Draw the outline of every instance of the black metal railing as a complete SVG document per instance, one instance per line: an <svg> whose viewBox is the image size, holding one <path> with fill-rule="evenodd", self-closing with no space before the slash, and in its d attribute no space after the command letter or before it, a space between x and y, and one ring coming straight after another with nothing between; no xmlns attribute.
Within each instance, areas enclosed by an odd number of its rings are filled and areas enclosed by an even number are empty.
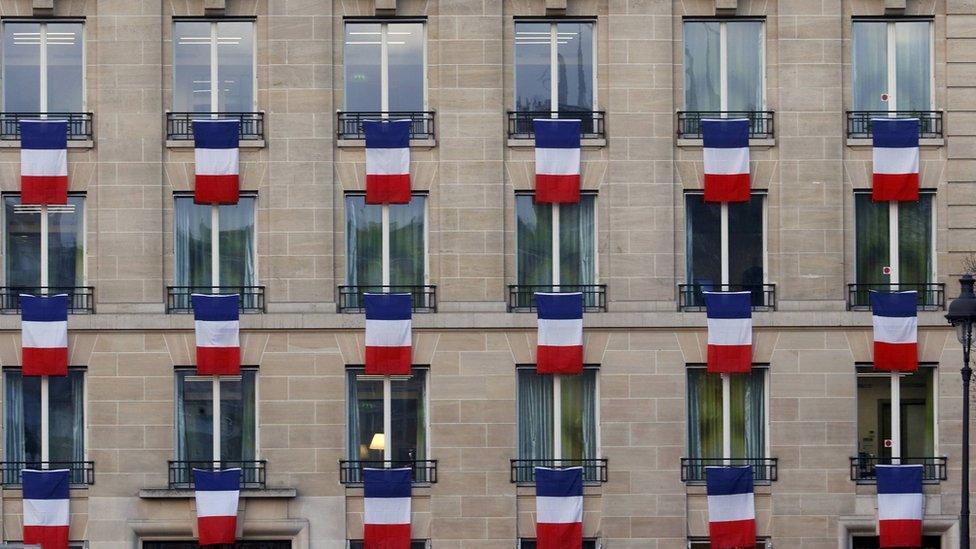
<svg viewBox="0 0 976 549"><path fill-rule="evenodd" d="M704 483L706 479L705 472L706 467L715 466L752 466L754 481L760 483L775 482L778 478L778 458L733 458L729 459L717 458L681 458L681 481L690 484L697 484Z"/></svg>
<svg viewBox="0 0 976 549"><path fill-rule="evenodd" d="M945 284L941 283L855 283L847 285L847 310L870 310L870 291L890 292L913 291L918 292L917 310L941 310L945 308Z"/></svg>
<svg viewBox="0 0 976 549"><path fill-rule="evenodd" d="M851 139L872 139L871 121L875 118L919 118L920 138L938 139L943 137L943 111L847 111L847 125L846 129L847 137Z"/></svg>
<svg viewBox="0 0 976 549"><path fill-rule="evenodd" d="M350 286L342 285L338 287L337 313L364 313L364 293L407 293L411 295L413 312L432 313L437 312L437 304L436 285L372 285Z"/></svg>
<svg viewBox="0 0 976 549"><path fill-rule="evenodd" d="M22 469L46 469L50 470L63 469L69 469L69 481L71 485L81 486L94 484L94 461L89 461L1 461L0 466L0 480L4 486L16 486L22 484Z"/></svg>
<svg viewBox="0 0 976 549"><path fill-rule="evenodd" d="M871 484L876 483L876 465L892 464L892 457L879 457L863 454L850 458L850 479L860 484ZM899 463L905 465L923 465L923 481L930 483L936 483L947 480L947 457L903 457L899 459Z"/></svg>
<svg viewBox="0 0 976 549"><path fill-rule="evenodd" d="M677 111L677 137L681 139L703 139L701 120L706 119L728 119L745 118L749 120L749 139L770 139L774 137L774 111Z"/></svg>
<svg viewBox="0 0 976 549"><path fill-rule="evenodd" d="M240 123L240 141L258 141L264 139L264 112L166 112L166 139L178 141L194 141L192 121L202 119L237 119Z"/></svg>
<svg viewBox="0 0 976 549"><path fill-rule="evenodd" d="M362 483L362 471L366 468L410 468L412 473L412 482L416 484L433 484L437 482L437 470L438 460L339 460L339 467L340 483L345 485Z"/></svg>
<svg viewBox="0 0 976 549"><path fill-rule="evenodd" d="M198 469L211 471L237 468L241 468L241 489L266 489L266 460L245 460L241 461L223 460L218 462L210 461L168 461L168 489L194 489L193 469Z"/></svg>
<svg viewBox="0 0 976 549"><path fill-rule="evenodd" d="M535 292L551 293L568 293L579 292L583 294L584 312L607 312L606 284L590 284L588 285L509 285L508 312L528 312L537 311L534 297Z"/></svg>
<svg viewBox="0 0 976 549"><path fill-rule="evenodd" d="M586 458L582 459L510 459L510 482L520 484L535 483L535 471L536 467L557 468L583 467L583 479L585 483L594 484L608 482L608 460L604 458Z"/></svg>
<svg viewBox="0 0 976 549"><path fill-rule="evenodd" d="M167 286L166 314L179 313L192 313L193 309L191 295L196 294L219 295L229 295L236 294L240 295L240 305L239 310L243 313L262 313L266 311L265 286L221 286L217 287L207 286Z"/></svg>
<svg viewBox="0 0 976 549"><path fill-rule="evenodd" d="M776 309L776 289L775 284L723 284L696 283L692 284L678 284L678 310L686 312L700 312L705 310L704 292L735 292L746 291L751 292L752 307L753 311L771 311Z"/></svg>
<svg viewBox="0 0 976 549"><path fill-rule="evenodd" d="M21 140L20 129L20 120L66 120L68 128L68 141L88 141L93 139L93 112L75 112L71 113L63 112L40 113L32 112L2 112L0 116L0 140L7 141Z"/></svg>
<svg viewBox="0 0 976 549"><path fill-rule="evenodd" d="M9 314L19 314L21 310L21 294L38 295L44 294L48 295L67 294L68 298L68 312L72 314L90 314L95 312L95 290L93 286L70 287L43 287L5 286L0 288L0 313Z"/></svg>
<svg viewBox="0 0 976 549"><path fill-rule="evenodd" d="M606 139L605 119L605 111L560 111L556 112L542 111L508 111L508 139L535 139L533 120L538 119L575 119L581 121L581 139Z"/></svg>
<svg viewBox="0 0 976 549"><path fill-rule="evenodd" d="M407 119L411 120L409 139L425 140L435 138L435 111L392 111L388 112L372 111L337 111L337 138L345 140L362 140L366 138L362 125L363 121L374 120L400 120Z"/></svg>

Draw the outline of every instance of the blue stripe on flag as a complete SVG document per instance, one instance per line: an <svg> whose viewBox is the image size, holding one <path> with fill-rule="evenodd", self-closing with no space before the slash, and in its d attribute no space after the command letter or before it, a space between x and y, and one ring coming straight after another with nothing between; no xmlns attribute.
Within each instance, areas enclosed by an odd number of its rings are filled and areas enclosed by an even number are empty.
<svg viewBox="0 0 976 549"><path fill-rule="evenodd" d="M222 295L215 295L193 294L191 298L194 314L194 319L202 321L232 321L239 320L239 307L240 297L238 294Z"/></svg>
<svg viewBox="0 0 976 549"><path fill-rule="evenodd" d="M550 149L579 149L581 145L581 120L575 119L533 119L533 126L535 137L535 147Z"/></svg>
<svg viewBox="0 0 976 549"><path fill-rule="evenodd" d="M882 292L871 290L869 296L873 315L887 317L917 317L917 291L895 292Z"/></svg>
<svg viewBox="0 0 976 549"><path fill-rule="evenodd" d="M22 321L45 321L49 322L66 321L68 314L68 297L65 293L51 296L37 296L22 294L20 296L22 315Z"/></svg>
<svg viewBox="0 0 976 549"><path fill-rule="evenodd" d="M241 489L241 471L238 467L233 469L225 469L221 471L206 471L202 469L193 469L193 483L194 489L198 492L229 492Z"/></svg>
<svg viewBox="0 0 976 549"><path fill-rule="evenodd" d="M61 120L21 120L20 124L21 138L21 148L37 150L59 150L67 148L67 134L68 130L67 121Z"/></svg>
<svg viewBox="0 0 976 549"><path fill-rule="evenodd" d="M749 146L749 119L703 119L701 123L704 148L745 148Z"/></svg>
<svg viewBox="0 0 976 549"><path fill-rule="evenodd" d="M572 293L535 293L534 296L537 308L539 319L559 320L572 319L583 319L583 300L582 293L578 292Z"/></svg>
<svg viewBox="0 0 976 549"><path fill-rule="evenodd" d="M194 137L194 147L204 149L235 149L239 147L240 125L240 120L228 120L216 119L214 120L193 120L192 125Z"/></svg>
<svg viewBox="0 0 976 549"><path fill-rule="evenodd" d="M36 470L24 469L22 475L23 499L40 500L69 500L69 469L47 470Z"/></svg>
<svg viewBox="0 0 976 549"><path fill-rule="evenodd" d="M365 136L365 144L366 148L382 149L386 148L395 149L408 148L409 144L410 120L399 120L387 121L374 120L370 121L363 121L362 125Z"/></svg>
<svg viewBox="0 0 976 549"><path fill-rule="evenodd" d="M919 147L919 120L915 118L904 118L900 119L886 118L873 118L871 124L874 147L899 148Z"/></svg>
<svg viewBox="0 0 976 549"><path fill-rule="evenodd" d="M386 294L374 294L369 293L364 294L365 318L371 320L410 320L412 316L412 304L411 295L406 293Z"/></svg>
<svg viewBox="0 0 976 549"><path fill-rule="evenodd" d="M876 465L877 494L898 494L923 493L923 465Z"/></svg>
<svg viewBox="0 0 976 549"><path fill-rule="evenodd" d="M536 497L575 497L583 495L582 467L574 467L563 469L557 469L539 467L535 469L536 481Z"/></svg>
<svg viewBox="0 0 976 549"><path fill-rule="evenodd" d="M733 467L726 467L708 466L705 470L706 475L707 493L708 496L717 496L753 493L754 489L753 474L751 466Z"/></svg>
<svg viewBox="0 0 976 549"><path fill-rule="evenodd" d="M722 319L751 318L751 292L703 292L704 299L706 307L707 318Z"/></svg>
<svg viewBox="0 0 976 549"><path fill-rule="evenodd" d="M406 498L411 497L412 472L410 468L384 469L363 468L362 474L365 498Z"/></svg>

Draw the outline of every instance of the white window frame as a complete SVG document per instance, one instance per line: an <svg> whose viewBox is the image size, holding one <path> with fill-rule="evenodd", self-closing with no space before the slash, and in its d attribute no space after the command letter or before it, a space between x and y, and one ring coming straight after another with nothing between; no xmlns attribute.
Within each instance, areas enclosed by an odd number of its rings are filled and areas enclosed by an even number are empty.
<svg viewBox="0 0 976 549"><path fill-rule="evenodd" d="M42 19L38 20L30 19L21 20L12 19L3 21L3 33L7 32L6 23L37 23L40 27L40 34L39 39L40 43L39 90L39 112L44 113L48 112L48 94L47 69L48 65L47 46L47 25L51 23L68 23L79 24L81 28L80 37L82 48L82 58L81 62L82 68L82 101L83 110L87 110L87 51L85 38L86 30L85 21L80 19L68 19L62 20ZM7 81L6 66L4 63L2 78L5 85ZM4 96L4 111L6 109Z"/></svg>
<svg viewBox="0 0 976 549"><path fill-rule="evenodd" d="M42 376L40 389L41 423L41 461L45 463L50 462L50 399L49 376ZM83 416L82 420L83 426L83 449L84 461L89 461L89 442L90 438L89 427L89 381L87 367L81 366L69 366L69 370L83 371ZM3 385L4 396L5 394L6 370L18 370L22 371L22 367L12 367L0 368L0 381ZM4 414L3 420L3 429L7 428L6 417ZM3 451L4 459L6 459L6 447ZM2 410L5 414L6 406L2 406Z"/></svg>
<svg viewBox="0 0 976 549"><path fill-rule="evenodd" d="M241 375L234 376L228 375L197 375L192 373L183 379L194 381L211 381L212 411L212 445L211 456L215 464L222 462L221 417L221 381L240 379ZM241 370L255 371L255 382L254 407L255 411L254 456L254 461L261 460L260 427L261 423L260 408L260 369L256 366L242 366ZM192 372L193 367L181 367L174 368L174 385L180 382L179 373L184 370ZM174 451L175 459L181 459L176 453L179 446L178 441L180 434L174 425ZM178 414L182 411L177 407L178 403L174 402L174 414Z"/></svg>
<svg viewBox="0 0 976 549"><path fill-rule="evenodd" d="M561 204L554 202L551 206L551 219L552 235L550 252L552 259L552 285L554 289L558 289L561 282L561 245L560 226ZM582 191L582 195L593 196L593 213L594 221L593 225L594 275L594 284L600 284L599 251L599 223L598 194L594 192ZM518 271L518 231L516 227L515 235L516 243L515 265L516 278ZM516 192L516 200L521 196L534 196L535 192ZM517 285L522 282L517 280Z"/></svg>
<svg viewBox="0 0 976 549"><path fill-rule="evenodd" d="M423 108L424 112L429 109L428 94L428 69L427 34L427 21L422 19L393 19L385 20L352 19L344 21L343 27L343 45L345 45L346 24L380 24L380 44L381 48L380 57L380 81L381 89L380 97L381 101L380 110L384 115L389 112L389 45L390 25L413 23L419 23L423 29L422 44ZM345 79L345 51L343 51L343 104L345 105L348 98Z"/></svg>
<svg viewBox="0 0 976 549"><path fill-rule="evenodd" d="M252 63L252 111L257 111L258 107L257 62L257 50L258 36L255 19L250 18L206 19L173 19L172 30L173 53L172 76L172 88L176 89L176 76L178 68L175 57L175 50L178 40L176 30L177 24L190 22L205 23L210 23L210 81L211 113L219 113L219 70L218 41L217 30L220 23L234 22L251 24L253 28L253 36L251 57Z"/></svg>
<svg viewBox="0 0 976 549"><path fill-rule="evenodd" d="M900 284L899 271L900 258L899 253L899 201L888 201L888 251L889 255L888 266L890 270L889 279L889 284ZM929 190L920 190L920 194L927 194L932 196L930 245L931 255L930 259L932 266L930 279L924 282L933 283L938 279L936 239L937 227L937 221L936 192ZM872 190L856 190L854 195L869 195ZM859 280L859 274L856 270L858 262L854 261L855 280ZM855 257L857 253L857 231L853 231L855 240ZM855 218L855 227L857 222Z"/></svg>
<svg viewBox="0 0 976 549"><path fill-rule="evenodd" d="M720 81L720 111L727 112L729 95L728 86L728 24L733 24L747 22L758 22L761 26L760 42L761 72L762 110L766 110L767 100L766 35L766 23L764 19L745 18L716 20L712 19L705 19L689 18L682 23L695 23L718 22L720 31L720 48L719 59Z"/></svg>
<svg viewBox="0 0 976 549"><path fill-rule="evenodd" d="M723 455L723 459L738 459L731 456L731 435L732 431L731 416L731 374L724 373L720 374L722 381ZM763 390L764 420L763 424L764 440L763 458L771 457L770 440L770 363L753 363L752 370L763 370ZM706 364L695 363L686 365L686 402L690 396L687 392L687 370L706 370ZM686 410L686 424L688 419Z"/></svg>
<svg viewBox="0 0 976 549"><path fill-rule="evenodd" d="M219 237L219 205L211 205L211 248L210 252L211 268L211 283L214 288L220 288L219 277L220 254ZM255 286L259 285L260 278L258 244L259 229L258 224L258 194L254 192L241 191L240 196L254 199L252 215L252 238L254 281ZM173 252L174 256L172 277L175 281L177 271L175 245L178 238L177 229L175 221L176 205L179 200L192 200L192 193L176 192L173 196Z"/></svg>
<svg viewBox="0 0 976 549"><path fill-rule="evenodd" d="M382 286L390 286L390 250L391 246L390 227L390 204L381 204L381 252ZM429 260L429 195L424 192L413 192L410 197L424 197L423 226L423 253L424 273L423 280L425 285L429 284L430 277ZM345 196L364 196L363 192L350 192ZM348 239L346 237L346 258L349 259ZM377 206L374 204L364 204L364 207ZM348 219L348 212L345 217Z"/></svg>
<svg viewBox="0 0 976 549"><path fill-rule="evenodd" d="M591 24L592 48L592 101L591 111L596 111L598 103L598 47L599 41L597 20L585 18L575 19L547 19L539 20L516 18L514 31L517 36L517 28L520 23L548 23L550 27L549 43L550 57L550 113L557 113L559 108L558 101L559 82L558 77L558 24L563 23ZM513 82L515 82L518 69L517 56L513 65ZM517 40L513 36L513 43ZM540 36L540 40L545 39Z"/></svg>
<svg viewBox="0 0 976 549"><path fill-rule="evenodd" d="M730 244L730 225L729 202L721 202L720 207L720 237L721 259L721 284L725 286L730 284L730 259L731 255ZM768 193L764 190L759 191L753 190L750 195L750 201L758 196L762 197L762 229L763 247L762 251L763 277L763 284L767 284L769 280L768 255ZM703 197L703 191L686 192L684 196L696 196ZM691 235L685 234L686 242ZM686 208L685 215L690 215ZM694 283L690 279L687 284ZM685 257L686 263L689 258ZM687 219L685 225L687 228Z"/></svg>
<svg viewBox="0 0 976 549"><path fill-rule="evenodd" d="M82 248L82 275L81 286L87 286L88 264L87 217L88 209L86 192L69 191L68 198L81 197L83 204L81 219L81 236L80 241ZM0 220L3 224L2 242L0 246L5 257L11 252L7 249L7 229L6 208L0 208ZM66 206L39 206L42 210L47 209L47 215L52 215L58 213L74 213L74 208L70 204ZM41 269L41 287L48 286L49 273L50 265L45 266L46 254L43 254ZM14 196L21 198L21 193L16 192L12 193L0 193L0 200ZM5 263L0 272L0 278L6 282L7 273ZM46 237L42 235L42 250L46 248ZM42 221L40 229L42 234L47 224ZM41 213L26 211L19 215L30 214Z"/></svg>
<svg viewBox="0 0 976 549"><path fill-rule="evenodd" d="M901 406L900 378L910 375L906 373L859 370L858 367L867 368L873 363L855 363L855 383L862 378L888 378L890 382L892 456L893 463L900 456L901 444ZM908 457L936 457L941 455L939 451L939 368L937 363L920 362L919 366L920 370L924 368L932 370L932 394L927 397L932 399L933 407L933 456L904 456ZM860 434L856 425L855 432L855 456L859 447ZM855 411L858 407L858 391L855 389Z"/></svg>
<svg viewBox="0 0 976 549"><path fill-rule="evenodd" d="M897 111L897 59L896 24L910 22L926 22L929 26L929 47L930 57L929 61L930 77L930 110L935 110L935 40L934 21L930 18L921 18L917 19L886 20L874 22L882 22L886 24L887 81L887 90L888 99L886 103L889 112ZM873 22L870 20L862 20L854 19L853 24L860 22ZM854 70L853 61L851 70Z"/></svg>
<svg viewBox="0 0 976 549"><path fill-rule="evenodd" d="M347 366L345 370L345 382L346 406L344 419L348 418L351 404L348 400L350 392L348 372L353 371L357 381L383 381L383 401L384 461L392 460L393 435L392 430L392 384L395 380L400 382L409 380L413 375L366 375L364 366L357 365L355 366ZM411 371L420 370L425 371L424 382L424 419L423 426L425 430L425 456L431 456L430 405L430 388L431 368L426 365L411 365ZM346 421L346 441L345 456L352 456L352 449L348 447L350 424Z"/></svg>
<svg viewBox="0 0 976 549"><path fill-rule="evenodd" d="M553 460L557 463L563 459L561 433L562 424L561 393L561 383L563 375L553 375L553 442ZM600 407L600 388L601 382L600 377L600 365L584 365L584 370L595 370L594 398L595 452L594 459L602 459L602 451ZM516 383L518 383L517 374L519 370L535 371L536 365L516 365ZM520 418L516 417L516 434L521 423ZM518 399L518 391L516 391L516 412L519 408Z"/></svg>

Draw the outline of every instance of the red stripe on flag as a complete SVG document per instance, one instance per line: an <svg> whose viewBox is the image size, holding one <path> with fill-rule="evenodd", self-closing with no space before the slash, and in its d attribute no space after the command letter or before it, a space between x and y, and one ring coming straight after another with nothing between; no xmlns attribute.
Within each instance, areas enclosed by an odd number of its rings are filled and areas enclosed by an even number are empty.
<svg viewBox="0 0 976 549"><path fill-rule="evenodd" d="M573 375L582 373L583 365L583 345L565 346L554 346L538 345L536 362L537 364L537 373L542 374L564 374Z"/></svg>
<svg viewBox="0 0 976 549"><path fill-rule="evenodd" d="M879 547L883 548L898 547L921 547L922 543L922 521L918 520L879 520L879 534L880 542Z"/></svg>
<svg viewBox="0 0 976 549"><path fill-rule="evenodd" d="M704 176L704 193L703 198L704 202L747 202L751 199L750 190L750 173L729 175L711 174L706 173Z"/></svg>
<svg viewBox="0 0 976 549"><path fill-rule="evenodd" d="M62 205L67 204L68 176L37 176L21 175L21 205Z"/></svg>
<svg viewBox="0 0 976 549"><path fill-rule="evenodd" d="M536 549L582 549L582 523L537 523L536 528Z"/></svg>
<svg viewBox="0 0 976 549"><path fill-rule="evenodd" d="M66 376L68 368L68 349L59 347L51 348L38 348L24 347L22 350L22 375L27 376Z"/></svg>
<svg viewBox="0 0 976 549"><path fill-rule="evenodd" d="M917 343L891 343L874 341L874 370L897 372L915 372L918 368L918 358Z"/></svg>
<svg viewBox="0 0 976 549"><path fill-rule="evenodd" d="M67 549L69 538L69 526L23 526L23 540L24 544L35 545L41 545L42 549Z"/></svg>
<svg viewBox="0 0 976 549"><path fill-rule="evenodd" d="M558 175L536 174L535 179L536 190L535 191L535 203L580 203L580 177L578 174L570 175Z"/></svg>
<svg viewBox="0 0 976 549"><path fill-rule="evenodd" d="M411 370L412 352L412 346L365 346L365 374L370 375L409 375Z"/></svg>
<svg viewBox="0 0 976 549"><path fill-rule="evenodd" d="M237 516L209 516L207 517L198 517L198 545L233 544L236 539Z"/></svg>
<svg viewBox="0 0 976 549"><path fill-rule="evenodd" d="M364 524L364 549L410 549L411 535L411 524Z"/></svg>
<svg viewBox="0 0 976 549"><path fill-rule="evenodd" d="M709 536L711 545L711 549L734 549L750 547L756 546L756 523L754 519L734 521L709 522Z"/></svg>
<svg viewBox="0 0 976 549"><path fill-rule="evenodd" d="M196 346L196 353L197 366L196 370L198 375L239 375L241 360L239 347L210 347Z"/></svg>
<svg viewBox="0 0 976 549"><path fill-rule="evenodd" d="M195 178L194 199L194 203L199 204L237 204L239 200L239 174L221 175L207 175L197 174Z"/></svg>
<svg viewBox="0 0 976 549"><path fill-rule="evenodd" d="M409 174L380 175L374 174L367 174L366 179L366 196L365 200L366 204L406 204L410 202L411 198L411 180Z"/></svg>
<svg viewBox="0 0 976 549"><path fill-rule="evenodd" d="M872 183L872 200L876 202L895 201L917 201L919 198L919 176L917 173L903 174L882 174L874 173Z"/></svg>
<svg viewBox="0 0 976 549"><path fill-rule="evenodd" d="M707 372L712 373L749 373L752 369L752 345L710 345L707 346Z"/></svg>

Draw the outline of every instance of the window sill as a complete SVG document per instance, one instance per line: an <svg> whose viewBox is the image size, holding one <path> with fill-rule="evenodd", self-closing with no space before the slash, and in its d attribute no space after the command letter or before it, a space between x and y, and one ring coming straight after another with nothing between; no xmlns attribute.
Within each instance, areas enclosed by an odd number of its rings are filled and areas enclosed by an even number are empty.
<svg viewBox="0 0 976 549"><path fill-rule="evenodd" d="M699 148L703 147L703 139L697 139L677 138L677 147L684 148ZM775 138L768 138L766 139L750 139L749 142L750 147L763 148L769 148L777 146Z"/></svg>
<svg viewBox="0 0 976 549"><path fill-rule="evenodd" d="M94 140L69 140L67 143L67 149L90 149L94 148ZM21 148L21 140L5 140L0 142L0 149L17 149Z"/></svg>
<svg viewBox="0 0 976 549"><path fill-rule="evenodd" d="M261 149L266 147L266 141L263 139L259 140L255 139L239 140L239 149ZM165 146L169 149L192 149L195 145L193 140L166 140Z"/></svg>
<svg viewBox="0 0 976 549"><path fill-rule="evenodd" d="M436 139L410 139L409 144L410 148L425 149L430 149L435 148L437 144ZM337 139L337 148L365 148L365 139Z"/></svg>
<svg viewBox="0 0 976 549"><path fill-rule="evenodd" d="M585 138L581 140L581 148L602 148L607 146L607 138ZM535 139L507 139L507 146L511 148L535 148Z"/></svg>
<svg viewBox="0 0 976 549"><path fill-rule="evenodd" d="M139 499L190 499L195 497L195 491L190 489L148 488L150 489L140 489L139 494ZM261 490L255 489L244 489L240 491L240 497L243 498L265 499L269 498L292 499L297 497L297 488L270 488Z"/></svg>
<svg viewBox="0 0 976 549"><path fill-rule="evenodd" d="M846 138L846 145L850 147L861 147L868 148L873 146L872 138ZM943 147L945 144L945 138L921 138L919 142L920 147Z"/></svg>

